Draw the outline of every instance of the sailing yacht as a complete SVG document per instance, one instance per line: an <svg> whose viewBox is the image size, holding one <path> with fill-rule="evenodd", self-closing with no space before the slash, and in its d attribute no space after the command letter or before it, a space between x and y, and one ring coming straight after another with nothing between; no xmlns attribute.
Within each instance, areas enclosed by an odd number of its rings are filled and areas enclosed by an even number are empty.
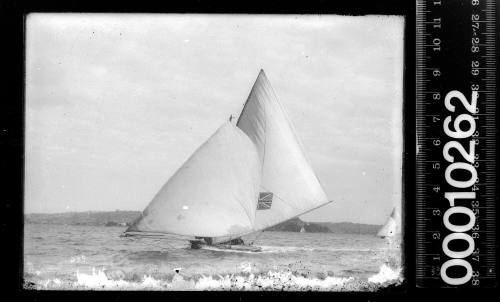
<svg viewBox="0 0 500 302"><path fill-rule="evenodd" d="M385 238L391 238L397 235L401 234L401 218L396 208L393 208L391 214L388 218L385 223L382 227L377 234L378 237Z"/></svg>
<svg viewBox="0 0 500 302"><path fill-rule="evenodd" d="M259 251L261 247L245 244L240 237L260 231L323 206L330 202L304 153L303 148L283 107L276 96L263 70L261 70L253 86L236 123L232 117L225 123L204 143L193 154L165 184L138 218L125 232L125 236L137 236L171 234L189 236L192 248L216 247L222 249L237 249L253 251Z"/></svg>

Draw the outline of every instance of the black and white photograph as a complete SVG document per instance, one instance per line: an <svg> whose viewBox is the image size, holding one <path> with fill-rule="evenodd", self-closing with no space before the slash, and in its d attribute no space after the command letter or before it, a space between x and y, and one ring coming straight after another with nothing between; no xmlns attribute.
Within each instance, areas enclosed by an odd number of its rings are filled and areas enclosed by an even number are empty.
<svg viewBox="0 0 500 302"><path fill-rule="evenodd" d="M29 13L25 25L25 107L23 289L43 290L252 291L329 291L372 292L403 283L403 123L404 17L395 15L326 15Z"/></svg>

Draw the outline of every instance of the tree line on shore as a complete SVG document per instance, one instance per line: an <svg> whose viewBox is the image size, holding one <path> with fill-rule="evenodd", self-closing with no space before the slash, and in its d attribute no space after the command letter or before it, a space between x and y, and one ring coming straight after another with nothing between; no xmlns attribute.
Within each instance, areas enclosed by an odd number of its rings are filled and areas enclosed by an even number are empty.
<svg viewBox="0 0 500 302"><path fill-rule="evenodd" d="M95 211L77 212L55 213L48 214L42 213L25 214L25 223L30 224L48 224L71 225L98 226L121 227L126 227L140 215L141 211L123 211L118 210L114 211ZM376 234L381 225L364 224L347 222L306 222L297 217L286 221L266 229L265 231L286 231L290 232L323 233L365 234Z"/></svg>

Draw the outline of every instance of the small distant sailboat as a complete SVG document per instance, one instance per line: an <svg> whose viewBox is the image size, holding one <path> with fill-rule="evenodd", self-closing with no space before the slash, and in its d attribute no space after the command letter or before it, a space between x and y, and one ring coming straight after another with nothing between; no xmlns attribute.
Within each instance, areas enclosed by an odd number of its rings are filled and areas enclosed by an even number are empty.
<svg viewBox="0 0 500 302"><path fill-rule="evenodd" d="M306 231L303 225L300 230L300 233L305 233Z"/></svg>
<svg viewBox="0 0 500 302"><path fill-rule="evenodd" d="M391 238L401 233L401 218L396 209L397 208L393 208L393 210L391 214L385 223L382 227L377 234L378 237L385 238Z"/></svg>
<svg viewBox="0 0 500 302"><path fill-rule="evenodd" d="M191 248L227 249L249 251L260 251L260 247L245 244L240 237L256 232L311 211L330 202L304 154L303 150L290 121L274 92L263 70L261 70L253 86L235 126L231 119L223 125L201 146L194 153L164 185L139 217L125 232L124 236L153 236L165 234L184 235L190 237Z"/></svg>

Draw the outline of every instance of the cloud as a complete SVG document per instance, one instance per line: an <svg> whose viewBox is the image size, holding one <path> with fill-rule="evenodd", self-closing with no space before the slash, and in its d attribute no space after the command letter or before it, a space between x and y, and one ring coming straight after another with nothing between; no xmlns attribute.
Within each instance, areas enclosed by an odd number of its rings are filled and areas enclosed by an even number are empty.
<svg viewBox="0 0 500 302"><path fill-rule="evenodd" d="M331 198L344 200L351 206L349 211L340 203L308 215L315 219L374 221L382 223L391 204L392 189L380 190L391 187L399 176L394 173L402 140L395 128L401 128L403 21L401 17L296 16L75 14L30 14L27 24L26 59L26 147L27 211L63 211L68 204L73 209L142 209L154 193L197 147L207 139L230 115L239 113L259 70L264 68L278 96L288 112L313 166ZM381 209L377 216L359 214L367 205Z"/></svg>

